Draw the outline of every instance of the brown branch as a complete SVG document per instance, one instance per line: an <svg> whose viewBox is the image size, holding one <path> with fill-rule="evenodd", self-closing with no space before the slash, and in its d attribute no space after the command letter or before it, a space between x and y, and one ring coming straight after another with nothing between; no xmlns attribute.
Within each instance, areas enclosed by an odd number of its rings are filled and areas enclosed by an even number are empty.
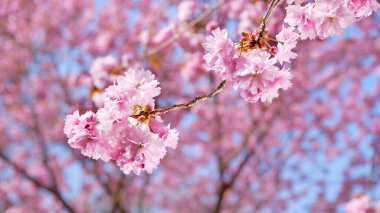
<svg viewBox="0 0 380 213"><path fill-rule="evenodd" d="M218 193L218 198L215 209L214 209L213 213L219 213L221 209L222 205L222 202L226 191L227 191L230 186L229 187L226 183L222 182L221 186Z"/></svg>
<svg viewBox="0 0 380 213"><path fill-rule="evenodd" d="M266 28L266 26L268 19L270 16L273 10L281 1L282 0L272 0L272 1L262 21L261 25L260 29L261 27L260 36L258 37L262 37L262 35L264 32Z"/></svg>
<svg viewBox="0 0 380 213"><path fill-rule="evenodd" d="M38 180L29 175L25 170L14 162L4 154L5 153L0 152L0 158L13 167L16 171L22 175L31 182L38 187L46 190L53 194L59 200L63 206L68 212L73 213L75 212L73 208L67 203L59 192L56 188L51 186L47 186L42 183Z"/></svg>
<svg viewBox="0 0 380 213"><path fill-rule="evenodd" d="M224 88L226 84L226 81L222 81L218 86L218 87L211 91L210 93L203 96L200 96L195 98L189 102L188 103L176 104L166 108L153 110L154 111L147 112L149 116L150 115L155 115L164 114L172 110L179 109L188 108L193 106L197 104L198 103L211 98L215 96L217 94L221 92ZM143 115L145 114L141 114L139 115Z"/></svg>
<svg viewBox="0 0 380 213"><path fill-rule="evenodd" d="M142 187L139 193L137 205L137 212L139 213L143 213L144 207L144 201L146 197L148 187L150 183L151 176L149 175L145 175L145 179Z"/></svg>
<svg viewBox="0 0 380 213"><path fill-rule="evenodd" d="M99 170L99 161L95 161L93 169L94 176L98 183L102 186L104 190L110 198L111 196L112 198L112 190L108 183L111 181L104 181L101 179L101 175L102 175L100 171Z"/></svg>
<svg viewBox="0 0 380 213"><path fill-rule="evenodd" d="M375 187L372 185L377 183L376 176L377 178L377 165L380 161L380 156L379 152L380 148L379 138L377 135L373 141L373 145L374 155L371 160L370 163L371 167L370 169L370 173L368 176L367 181L365 185L365 189L366 191L370 191L370 190Z"/></svg>
<svg viewBox="0 0 380 213"><path fill-rule="evenodd" d="M31 176L21 167L14 162L9 159L4 153L0 152L0 158L4 161L12 166L16 171L24 176L32 182L37 186L41 188L43 188L49 190L50 187L46 186L36 179Z"/></svg>
<svg viewBox="0 0 380 213"><path fill-rule="evenodd" d="M255 153L255 149L252 149L246 154L244 158L240 163L235 173L234 173L229 181L224 181L223 179L218 194L218 199L213 212L216 213L220 212L222 206L222 202L226 191L231 188L232 188L237 179L243 170L244 167L246 166L250 159L254 154ZM262 141L266 135L267 133L267 131L263 131L260 135L259 134L258 141Z"/></svg>
<svg viewBox="0 0 380 213"><path fill-rule="evenodd" d="M223 181L222 181L218 194L218 199L213 212L216 213L220 212L222 206L222 202L225 194L227 190L231 188L235 182L237 178L240 174L244 167L248 162L251 157L254 153L254 150L252 150L245 156L243 160L239 165L238 169L233 175L230 181L227 182ZM224 171L224 170L225 169L221 170L221 175L223 175Z"/></svg>
<svg viewBox="0 0 380 213"><path fill-rule="evenodd" d="M123 202L122 198L121 193L124 187L125 183L125 177L122 173L117 183L116 190L113 194L113 206L111 212L117 212L118 209L120 213L121 212L124 213L129 212L129 211L123 208L122 203Z"/></svg>
<svg viewBox="0 0 380 213"><path fill-rule="evenodd" d="M249 161L251 157L255 154L256 149L250 149L252 150L248 150L248 152L240 163L237 170L236 171L232 176L230 180L228 181L223 180L222 177L224 173L225 168L220 167L220 169L223 169L221 177L221 181L222 181L218 194L218 199L213 212L216 213L220 212L222 206L222 202L226 191L233 187L234 184L246 165ZM273 124L274 117L268 125L265 130L261 131L258 136L256 141L258 142L263 141L267 134L269 129L270 129ZM246 140L248 140L250 135L248 133L246 136L245 134ZM276 116L280 115L276 113ZM246 145L245 143L243 146Z"/></svg>
<svg viewBox="0 0 380 213"><path fill-rule="evenodd" d="M53 187L56 188L56 191L60 191L58 189L58 185L54 172L49 163L47 144L47 143L44 136L42 131L41 130L38 120L38 116L36 112L33 104L31 108L33 120L33 126L32 128L35 133L36 137L37 137L37 141L41 149L43 161L44 166L46 167L50 176L51 176Z"/></svg>

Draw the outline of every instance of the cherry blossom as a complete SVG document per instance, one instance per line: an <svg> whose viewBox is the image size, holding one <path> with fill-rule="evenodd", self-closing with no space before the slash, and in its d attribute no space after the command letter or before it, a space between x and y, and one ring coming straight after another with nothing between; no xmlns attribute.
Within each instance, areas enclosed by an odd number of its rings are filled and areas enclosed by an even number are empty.
<svg viewBox="0 0 380 213"><path fill-rule="evenodd" d="M378 1L374 0L350 0L349 2L349 6L352 8L355 13L355 17L361 17L365 16L366 17L372 14L372 13L380 8L380 4Z"/></svg>
<svg viewBox="0 0 380 213"><path fill-rule="evenodd" d="M334 35L341 34L343 29L351 25L355 21L353 11L349 9L348 5L345 1L337 0L329 1L325 0L321 0L315 4L313 11L315 14L317 35L323 39Z"/></svg>
<svg viewBox="0 0 380 213"><path fill-rule="evenodd" d="M284 20L284 22L288 24L293 27L297 27L298 30L300 34L301 39L308 39L306 38L314 39L316 36L316 20L313 14L313 7L315 7L311 4L308 4L304 6L296 5L291 5L286 8L287 12L287 14Z"/></svg>
<svg viewBox="0 0 380 213"><path fill-rule="evenodd" d="M250 0L186 1L162 0L158 1L82 0L49 1L37 0L2 0L0 6L0 68L0 199L0 212L216 212L380 212L379 190L379 102L379 51L380 47L379 0L320 0L254 1Z"/></svg>
<svg viewBox="0 0 380 213"><path fill-rule="evenodd" d="M277 44L278 51L275 56L281 65L284 62L290 62L291 59L295 59L297 56L297 54L293 52L292 53L292 49L296 47L298 38L299 38L299 34L295 32L293 27L288 27L290 28L283 28L282 30L276 37L277 40L282 42Z"/></svg>
<svg viewBox="0 0 380 213"><path fill-rule="evenodd" d="M89 111L84 114L80 116L78 111L76 111L71 115L67 115L64 130L69 139L68 143L69 143L71 147L81 149L81 153L86 156L95 159L101 159L107 162L110 158L109 147L101 137L96 126L98 122L94 113Z"/></svg>
<svg viewBox="0 0 380 213"><path fill-rule="evenodd" d="M246 53L245 52L237 63L237 71L234 78L234 87L241 91L241 94L244 99L250 102L257 102L258 100L271 102L273 98L278 97L278 90L280 89L287 90L291 85L290 81L291 75L289 70L284 69L280 70L280 68L274 65L277 61L273 58L270 58L270 54L266 52L259 50L253 50L253 51Z"/></svg>
<svg viewBox="0 0 380 213"><path fill-rule="evenodd" d="M176 148L178 137L177 131L164 126L163 122L160 117L148 114L155 108L154 98L160 94L160 89L154 75L149 71L141 69L129 69L123 76L119 76L114 84L105 89L105 94L104 107L99 109L96 114L89 111L82 115L76 110L73 114L67 116L64 129L65 134L68 136L70 145L74 148L80 148L83 155L96 159L101 159L106 161L113 159L125 174L133 173L138 174L143 170L152 173L166 153L166 147Z"/></svg>
<svg viewBox="0 0 380 213"><path fill-rule="evenodd" d="M227 32L226 28L222 30L218 28L213 30L211 35L206 36L205 41L203 44L206 52L204 56L208 69L218 72L222 75L225 80L230 77L235 73L234 67L236 62L234 58L235 56L235 48L232 40L228 38Z"/></svg>
<svg viewBox="0 0 380 213"><path fill-rule="evenodd" d="M356 197L355 197L351 200L345 205L345 209L347 213L363 213L372 212L376 213L380 212L380 210L379 206L380 202L379 202L374 206L372 206L370 197L365 195L360 195Z"/></svg>

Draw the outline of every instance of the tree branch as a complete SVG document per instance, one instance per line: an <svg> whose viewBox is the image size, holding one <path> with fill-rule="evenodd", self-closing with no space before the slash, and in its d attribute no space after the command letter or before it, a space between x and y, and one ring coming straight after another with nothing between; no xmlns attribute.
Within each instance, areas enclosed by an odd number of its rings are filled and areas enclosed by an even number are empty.
<svg viewBox="0 0 380 213"><path fill-rule="evenodd" d="M224 89L226 81L222 81L217 88L212 91L208 94L203 96L197 97L188 103L176 104L166 108L153 110L154 111L142 112L139 114L133 116L145 116L147 117L166 113L172 110L186 108L188 108L200 102L213 97ZM259 39L262 37L265 30L267 21L271 14L273 10L282 0L273 0L270 5L262 21L260 34ZM188 24L185 28L186 29L196 24L209 15L213 11L223 4L224 0L215 7L210 9ZM182 32L173 37L165 42L157 48L153 50L147 54L148 56L155 54L172 43L173 42L180 37L183 32Z"/></svg>
<svg viewBox="0 0 380 213"><path fill-rule="evenodd" d="M179 109L187 108L191 107L196 104L203 101L213 97L217 94L221 92L224 88L226 84L226 81L222 81L218 86L218 87L211 91L210 93L203 96L197 97L192 100L189 102L188 103L176 104L166 108L153 110L154 111L147 112L148 115L155 115L164 114L172 110ZM141 114L139 115L143 115L145 114Z"/></svg>
<svg viewBox="0 0 380 213"><path fill-rule="evenodd" d="M268 19L270 16L273 10L281 1L282 0L272 0L272 1L263 19L260 27L261 29L260 33L260 37L262 37L262 35L264 32L266 28L266 26Z"/></svg>
<svg viewBox="0 0 380 213"><path fill-rule="evenodd" d="M36 112L33 104L32 103L31 108L33 120L33 126L32 128L35 133L36 137L37 137L37 141L41 149L43 159L43 163L47 169L52 180L53 187L56 188L56 191L60 191L58 189L58 185L54 172L49 163L47 144L47 143L43 134L41 130L40 126L38 122L38 116Z"/></svg>
<svg viewBox="0 0 380 213"><path fill-rule="evenodd" d="M148 185L150 184L150 180L151 176L146 174L145 177L145 179L142 187L139 193L137 205L137 212L139 213L143 213L144 207L144 201L146 197Z"/></svg>
<svg viewBox="0 0 380 213"><path fill-rule="evenodd" d="M67 203L59 192L56 188L51 186L47 186L42 183L38 180L29 175L25 170L14 162L9 159L4 153L0 152L0 158L13 167L16 171L22 175L38 187L46 190L53 194L59 200L63 206L68 212L73 213L75 212L73 208Z"/></svg>
<svg viewBox="0 0 380 213"><path fill-rule="evenodd" d="M224 182L222 182L221 186L218 193L218 199L214 210L213 213L219 213L221 209L222 205L222 203L225 193L228 189L231 186L229 186Z"/></svg>
<svg viewBox="0 0 380 213"><path fill-rule="evenodd" d="M112 213L117 211L118 210L123 213L128 212L130 212L129 211L123 208L122 203L123 202L122 198L121 193L124 187L125 183L125 176L122 174L119 179L117 183L116 189L114 193L113 194L113 206L111 211Z"/></svg>

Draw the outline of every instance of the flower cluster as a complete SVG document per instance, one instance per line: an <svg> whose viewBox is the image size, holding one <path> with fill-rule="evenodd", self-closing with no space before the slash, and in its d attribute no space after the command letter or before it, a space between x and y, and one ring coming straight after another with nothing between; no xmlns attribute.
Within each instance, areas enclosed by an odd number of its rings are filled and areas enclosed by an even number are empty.
<svg viewBox="0 0 380 213"><path fill-rule="evenodd" d="M234 44L228 37L226 30L221 30L218 28L210 32L213 34L206 37L203 46L206 50L206 54L204 56L207 66L211 70L213 70L221 74L224 79L227 79L232 77L235 70L236 62L235 57L236 53L235 49Z"/></svg>
<svg viewBox="0 0 380 213"><path fill-rule="evenodd" d="M354 196L352 200L351 200L345 205L345 209L347 213L368 213L366 212L380 213L380 201L379 201L373 205L372 204L371 199L369 196L359 194L361 195Z"/></svg>
<svg viewBox="0 0 380 213"><path fill-rule="evenodd" d="M125 174L133 173L138 174L143 170L149 173L157 166L166 153L166 147L176 148L178 140L178 132L174 129L170 129L170 125L165 126L162 120L159 116L154 114L154 100L161 92L155 77L151 72L140 69L129 69L124 75L117 78L116 83L105 89L104 96L104 106L95 113L89 111L82 115L77 111L66 117L64 132L70 140L68 142L71 147L80 149L82 154L93 159L100 159L104 161L114 160Z"/></svg>
<svg viewBox="0 0 380 213"><path fill-rule="evenodd" d="M122 75L125 69L126 65L124 61L120 64L116 58L111 55L108 55L103 57L99 57L94 60L90 68L89 72L93 83L92 88L90 93L91 97L95 104L99 107L103 106L104 102L104 89L113 83L118 77L118 76Z"/></svg>
<svg viewBox="0 0 380 213"><path fill-rule="evenodd" d="M301 0L287 0L289 5L286 9L287 13L284 22L289 26L284 26L281 32L277 35L275 39L269 37L268 32L264 29L256 30L251 33L242 33L243 38L235 47L233 42L228 38L226 30L215 29L212 34L206 37L203 45L206 51L204 57L208 69L218 72L224 80L232 81L234 84L234 88L239 90L241 95L248 102L267 101L271 102L273 98L277 97L279 89L287 90L291 85L290 81L291 75L288 69L280 69L276 64L283 65L284 62L289 62L297 57L297 54L291 51L297 46L297 39L313 39L317 37L324 39L330 36L340 34L344 28L348 27L361 17L370 15L376 10L380 8L380 4L375 0L318 0L313 3L309 3L302 5L307 1ZM270 41L277 42L277 47L271 46Z"/></svg>
<svg viewBox="0 0 380 213"><path fill-rule="evenodd" d="M266 40L260 40L259 33L255 33L245 36L235 49L233 42L228 38L226 29L222 30L218 29L213 30L212 35L207 36L203 45L206 51L204 58L208 69L213 70L221 74L223 79L234 82L234 88L240 91L241 96L247 101L251 102L264 101L271 102L273 98L277 97L279 89L287 90L291 85L290 81L291 75L288 69L281 69L275 65L277 62L276 58L271 56L272 55L266 51L271 49L266 47ZM281 54L287 54L294 47L290 46L280 47ZM282 37L286 38L295 42L294 34L289 34L284 32ZM283 55L281 61L287 61L294 56L290 54L286 59ZM259 37L257 41L254 40Z"/></svg>
<svg viewBox="0 0 380 213"><path fill-rule="evenodd" d="M299 34L295 32L293 27L289 27L287 28L283 28L282 30L276 37L277 40L280 41L277 46L277 52L275 56L276 58L279 62L281 64L284 62L290 62L291 59L295 59L297 56L297 54L291 51L296 47L298 38L299 38Z"/></svg>
<svg viewBox="0 0 380 213"><path fill-rule="evenodd" d="M380 7L380 4L375 0L318 0L313 3L309 3L303 6L300 4L303 2L299 2L286 8L287 15L283 21L293 27L297 27L298 31L302 40L308 38L313 39L317 36L322 39L341 33L343 29L353 24L357 18L370 15Z"/></svg>
<svg viewBox="0 0 380 213"><path fill-rule="evenodd" d="M280 69L279 67L275 66L276 60L275 58L271 58L271 55L267 52L255 49L255 50L249 52L244 54L237 60L236 67L237 68L233 79L235 88L240 90L241 96L246 100L252 102L257 102L260 98L262 102L268 101L271 102L273 98L278 97L278 90L281 89L287 90L291 85L290 81L291 75L288 69Z"/></svg>

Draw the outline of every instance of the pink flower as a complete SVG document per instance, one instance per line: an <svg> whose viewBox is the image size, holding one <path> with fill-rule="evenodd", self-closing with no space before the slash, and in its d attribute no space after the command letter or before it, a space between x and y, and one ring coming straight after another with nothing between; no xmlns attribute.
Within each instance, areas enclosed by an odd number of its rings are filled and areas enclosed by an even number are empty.
<svg viewBox="0 0 380 213"><path fill-rule="evenodd" d="M375 213L380 213L380 200L378 200L374 207L375 211Z"/></svg>
<svg viewBox="0 0 380 213"><path fill-rule="evenodd" d="M151 173L153 169L157 167L160 161L166 153L166 147L176 148L178 140L178 132L174 129L170 129L170 125L165 126L159 116L145 116L144 113L148 113L154 110L154 100L161 92L154 75L149 71L141 69L129 69L123 76L119 76L114 84L105 89L104 96L104 106L95 113L91 112L87 112L80 116L78 110L72 114L67 116L64 131L69 139L69 143L71 147L81 149L83 155L96 159L100 158L106 161L110 159L114 160L124 173L129 174L132 172L138 174L143 170Z"/></svg>
<svg viewBox="0 0 380 213"><path fill-rule="evenodd" d="M336 35L341 33L343 29L351 25L355 20L353 11L349 8L345 1L337 0L328 1L326 0L321 0L315 4L314 12L317 23L316 28L318 36L323 39L331 36Z"/></svg>
<svg viewBox="0 0 380 213"><path fill-rule="evenodd" d="M115 79L115 75L111 75L109 74L110 70L115 69L119 66L118 62L113 56L109 55L106 55L108 56L96 58L92 64L90 70L90 74L93 80L95 86L99 89L103 89L109 85L112 84Z"/></svg>
<svg viewBox="0 0 380 213"><path fill-rule="evenodd" d="M80 149L82 154L88 157L95 159L100 159L104 161L108 161L110 159L109 154L109 148L107 144L103 140L100 136L96 126L98 122L96 116L93 112L89 111L79 117L79 111L75 111L72 115L68 115L65 120L64 133L68 136L69 140L68 142L71 147Z"/></svg>
<svg viewBox="0 0 380 213"><path fill-rule="evenodd" d="M12 206L14 207L7 208L4 213L25 213L31 210L28 208L26 208L22 206Z"/></svg>
<svg viewBox="0 0 380 213"><path fill-rule="evenodd" d="M196 80L204 74L204 68L203 53L201 52L197 52L187 55L187 59L186 62L181 70L181 73L183 77L187 80L191 81L195 81Z"/></svg>
<svg viewBox="0 0 380 213"><path fill-rule="evenodd" d="M187 20L193 15L196 8L196 2L193 0L184 0L186 1L181 1L178 6L178 19L181 21L185 21Z"/></svg>
<svg viewBox="0 0 380 213"><path fill-rule="evenodd" d="M141 170L145 170L149 173L152 173L152 170L157 167L157 166L166 153L165 145L164 140L160 138L158 134L155 134L150 131L149 126L145 124L141 124L127 131L127 135L121 144L122 150L116 158L117 164L125 174L130 174L130 172L134 172L136 174L140 174Z"/></svg>
<svg viewBox="0 0 380 213"><path fill-rule="evenodd" d="M353 9L355 13L355 17L359 18L364 16L366 17L371 15L372 13L380 8L380 5L377 0L350 0L349 2L349 6Z"/></svg>
<svg viewBox="0 0 380 213"><path fill-rule="evenodd" d="M216 20L212 20L207 23L205 28L207 32L211 32L217 28L219 24Z"/></svg>
<svg viewBox="0 0 380 213"><path fill-rule="evenodd" d="M158 134L159 137L164 140L165 145L171 148L175 149L177 145L178 139L178 131L174 129L170 129L170 125L165 126L161 118L157 116L156 119L151 122L150 127L153 132L157 134Z"/></svg>
<svg viewBox="0 0 380 213"><path fill-rule="evenodd" d="M125 101L129 102L133 102L133 104L138 104L142 106L147 105L154 106L154 98L160 94L161 90L158 86L158 82L155 77L150 71L146 71L142 69L130 69L124 73L124 76L119 76L116 80L116 84L112 85L107 88L105 94L108 100L119 102L123 102Z"/></svg>
<svg viewBox="0 0 380 213"><path fill-rule="evenodd" d="M258 18L258 14L260 14L266 9L266 5L265 2L261 1L258 1L253 4L242 3L240 3L244 5L244 8L239 15L239 19L240 21L238 25L237 31L240 32L244 32L251 31L252 29L252 23Z"/></svg>
<svg viewBox="0 0 380 213"><path fill-rule="evenodd" d="M314 39L316 36L316 31L315 29L316 21L313 15L313 4L308 4L304 6L297 5L293 5L289 6L286 8L287 14L284 21L286 23L293 27L297 27L300 34L301 39L308 39L306 38Z"/></svg>
<svg viewBox="0 0 380 213"><path fill-rule="evenodd" d="M258 100L271 102L273 98L278 97L278 90L281 89L287 90L291 85L290 81L291 75L288 70L280 70L277 66L273 65L276 63L276 59L270 58L270 54L264 51L258 50L254 50L244 54L237 63L237 71L234 78L234 88L240 90L242 96L246 101L253 102L257 102Z"/></svg>
<svg viewBox="0 0 380 213"><path fill-rule="evenodd" d="M211 35L206 36L205 41L202 46L206 49L204 57L208 70L213 70L220 73L224 79L231 77L235 71L236 60L235 57L235 48L233 42L228 38L227 34L227 30L218 28L213 30Z"/></svg>
<svg viewBox="0 0 380 213"><path fill-rule="evenodd" d="M297 43L297 39L299 38L299 34L295 32L294 31L294 27L290 27L286 28L284 26L282 30L276 37L277 40L283 42L283 44L279 43L278 44L277 46L278 50L277 54L275 56L278 61L279 61L281 65L283 62L290 62L290 59L295 59L297 56L297 54L293 52L292 53L292 49L296 47Z"/></svg>
<svg viewBox="0 0 380 213"><path fill-rule="evenodd" d="M351 200L351 201L346 204L345 208L347 213L366 213L367 211L371 206L371 201L370 197L366 196L361 196Z"/></svg>
<svg viewBox="0 0 380 213"><path fill-rule="evenodd" d="M155 34L152 38L152 42L155 44L159 44L164 41L171 38L176 32L177 28L177 25L173 22L170 23L159 30L157 34Z"/></svg>

